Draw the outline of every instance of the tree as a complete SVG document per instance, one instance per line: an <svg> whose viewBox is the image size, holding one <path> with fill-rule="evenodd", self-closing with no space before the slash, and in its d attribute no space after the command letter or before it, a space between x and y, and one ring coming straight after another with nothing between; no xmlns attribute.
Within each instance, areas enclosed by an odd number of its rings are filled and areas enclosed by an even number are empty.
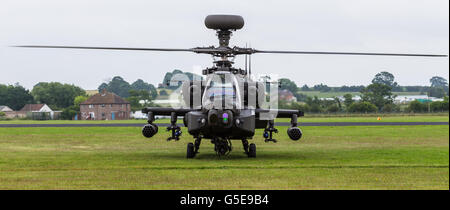
<svg viewBox="0 0 450 210"><path fill-rule="evenodd" d="M392 112L398 112L400 111L400 107L392 103L390 104L385 104L381 110L383 112L389 113Z"/></svg>
<svg viewBox="0 0 450 210"><path fill-rule="evenodd" d="M334 99L340 111L342 108L341 101L338 97L334 97Z"/></svg>
<svg viewBox="0 0 450 210"><path fill-rule="evenodd" d="M6 116L7 115L3 112L0 112L0 119Z"/></svg>
<svg viewBox="0 0 450 210"><path fill-rule="evenodd" d="M80 95L80 96L75 97L74 102L74 107L76 107L76 110L79 111L80 109L80 104L88 99L88 97L84 95Z"/></svg>
<svg viewBox="0 0 450 210"><path fill-rule="evenodd" d="M288 90L292 92L292 93L296 93L298 90L298 88L296 84L294 83L296 82L290 81L292 80L285 78L281 78L283 79L279 79L278 82L280 85L280 89L283 90Z"/></svg>
<svg viewBox="0 0 450 210"><path fill-rule="evenodd" d="M98 91L101 92L105 89L107 90L108 86L108 84L107 83L103 83L98 87Z"/></svg>
<svg viewBox="0 0 450 210"><path fill-rule="evenodd" d="M14 110L19 110L24 107L25 104L29 104L34 102L33 97L28 90L27 90L22 86L18 84L12 85L4 85L0 84L0 105L5 105L9 107Z"/></svg>
<svg viewBox="0 0 450 210"><path fill-rule="evenodd" d="M356 102L358 103L353 103L348 109L349 112L353 112L366 113L375 112L377 111L377 107L373 104L369 102Z"/></svg>
<svg viewBox="0 0 450 210"><path fill-rule="evenodd" d="M296 92L292 94L296 97L297 101L306 101L308 96L305 94L300 93Z"/></svg>
<svg viewBox="0 0 450 210"><path fill-rule="evenodd" d="M49 82L51 83L44 82L40 82L34 86L31 92L34 98L37 103L45 103L53 109L57 109L66 108L73 105L74 99L78 96L82 95L86 95L85 91L79 87L75 86L76 85L63 84L56 82Z"/></svg>
<svg viewBox="0 0 450 210"><path fill-rule="evenodd" d="M184 72L180 70L176 69L171 72L167 72L164 77L163 82L162 84L167 88L173 90L179 88L184 80L186 80L185 78L190 81L197 80L195 81L202 80L203 80L203 77L199 75L188 72ZM183 75L187 76L185 77L174 77L177 75L179 76L180 74Z"/></svg>
<svg viewBox="0 0 450 210"><path fill-rule="evenodd" d="M448 86L448 83L446 79L442 77L436 76L433 77L429 80L431 84L431 87L439 87L443 88Z"/></svg>
<svg viewBox="0 0 450 210"><path fill-rule="evenodd" d="M427 104L425 104L419 101L415 100L415 101L410 102L408 108L409 111L412 112L416 112L414 113L421 112L425 112L429 109L428 108Z"/></svg>
<svg viewBox="0 0 450 210"><path fill-rule="evenodd" d="M443 87L430 87L428 91L428 96L432 97L441 98L442 98L447 95L447 93Z"/></svg>
<svg viewBox="0 0 450 210"><path fill-rule="evenodd" d="M146 106L148 106L151 102L151 97L149 91L145 90L130 90L130 97L127 98L127 101L129 101L131 106L132 111L140 110L141 109ZM143 100L144 104L139 103Z"/></svg>
<svg viewBox="0 0 450 210"><path fill-rule="evenodd" d="M325 85L321 83L322 84L316 85L312 88L316 91L324 92L328 92L331 91L331 88L326 85Z"/></svg>
<svg viewBox="0 0 450 210"><path fill-rule="evenodd" d="M139 79L137 80L131 84L131 88L132 90L136 90L141 91L141 90L148 91L150 96L151 96L151 99L155 99L157 96L157 91L155 87L151 84L145 82L141 79Z"/></svg>
<svg viewBox="0 0 450 210"><path fill-rule="evenodd" d="M67 107L62 110L61 115L61 119L66 120L72 120L77 113L78 111L77 112L77 107L73 106L69 106L71 107Z"/></svg>
<svg viewBox="0 0 450 210"><path fill-rule="evenodd" d="M394 99L397 96L393 96L392 91L391 93L392 87L387 85L378 83L375 83L368 86L361 91L362 97L362 101L371 103L378 107L379 110L383 110L381 109L387 104L392 104Z"/></svg>
<svg viewBox="0 0 450 210"><path fill-rule="evenodd" d="M373 84L383 84L388 86L392 88L396 87L398 85L397 82L394 81L395 79L394 75L388 72L384 71L375 75L375 77L372 81Z"/></svg>
<svg viewBox="0 0 450 210"><path fill-rule="evenodd" d="M342 97L344 97L344 103L347 109L349 109L347 108L351 106L350 105L354 103L353 98L354 97L350 94L346 94Z"/></svg>
<svg viewBox="0 0 450 210"><path fill-rule="evenodd" d="M309 89L308 84L307 86L306 84L302 86L301 89L303 91L310 91L310 87Z"/></svg>
<svg viewBox="0 0 450 210"><path fill-rule="evenodd" d="M306 102L310 108L310 112L317 113L322 112L323 110L323 108L322 108L320 99L316 96L313 97L315 98L308 97L306 101Z"/></svg>
<svg viewBox="0 0 450 210"><path fill-rule="evenodd" d="M334 104L328 107L327 108L327 112L334 113L338 112L340 110L338 106L339 105Z"/></svg>
<svg viewBox="0 0 450 210"><path fill-rule="evenodd" d="M449 109L449 105L448 101L435 101L430 103L430 110L433 112L441 112L448 111Z"/></svg>
<svg viewBox="0 0 450 210"><path fill-rule="evenodd" d="M107 84L107 88L106 89L110 92L114 93L121 97L126 98L129 96L129 92L131 89L131 85L121 77L120 76L116 76Z"/></svg>

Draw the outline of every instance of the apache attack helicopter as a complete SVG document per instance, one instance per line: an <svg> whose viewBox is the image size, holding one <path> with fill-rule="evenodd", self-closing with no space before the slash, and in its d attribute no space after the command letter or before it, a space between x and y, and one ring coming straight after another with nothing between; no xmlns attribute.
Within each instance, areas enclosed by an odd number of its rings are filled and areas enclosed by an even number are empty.
<svg viewBox="0 0 450 210"><path fill-rule="evenodd" d="M183 81L182 86L182 95L185 107L172 108L150 107L144 108L142 112L148 114L148 124L142 128L142 135L151 139L158 131L158 126L154 124L155 116L170 116L170 126L166 129L172 133L168 140L179 140L182 133L180 128L177 124L177 117L183 117L183 121L188 131L195 139L194 143L187 143L187 158L193 158L198 153L200 145L202 139L210 139L215 146L215 150L218 155L227 155L232 149L231 140L241 140L244 150L248 157L256 157L256 147L254 143L249 144L248 139L252 139L255 133L255 129L264 129L263 135L266 142L276 142L272 134L279 132L274 126L274 118L291 118L290 126L286 131L291 140L299 140L302 136L302 131L297 126L297 118L305 115L302 110L296 110L276 109L277 107L266 108L266 84L251 79L251 64L247 69L247 55L250 63L252 54L261 53L304 54L337 55L395 56L447 57L444 55L418 54L368 53L342 52L285 51L273 51L261 50L245 47L230 47L229 42L232 32L241 29L244 25L243 17L236 15L208 15L205 20L206 27L215 30L219 40L219 46L201 47L186 49L148 48L93 47L69 46L44 46L30 45L17 47L50 48L88 49L113 50L164 51L168 52L181 51L212 55L213 58L218 58L213 63L213 67L204 69L202 73L206 76L206 80L192 81ZM245 55L245 69L233 68L234 58L238 55ZM271 89L269 95L277 95L277 88Z"/></svg>

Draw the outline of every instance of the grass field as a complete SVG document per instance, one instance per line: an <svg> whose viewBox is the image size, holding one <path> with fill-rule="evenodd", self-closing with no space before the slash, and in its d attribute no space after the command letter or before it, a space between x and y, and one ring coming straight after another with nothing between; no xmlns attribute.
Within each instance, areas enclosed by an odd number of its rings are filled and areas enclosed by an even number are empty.
<svg viewBox="0 0 450 210"><path fill-rule="evenodd" d="M165 142L169 132L161 130L152 140L141 137L140 128L128 127L105 128L101 127L77 128L0 128L0 189L438 189L449 190L449 126L391 126L325 127L303 127L304 138L297 142L289 141L286 132L286 127L279 127L280 133L276 136L278 143L264 143L261 131L251 141L257 143L257 158L249 160L243 152L241 144L236 140L233 145L234 149L230 156L216 157L211 143L204 141L197 157L193 159L185 159L186 144L192 139L185 133L179 142Z"/></svg>

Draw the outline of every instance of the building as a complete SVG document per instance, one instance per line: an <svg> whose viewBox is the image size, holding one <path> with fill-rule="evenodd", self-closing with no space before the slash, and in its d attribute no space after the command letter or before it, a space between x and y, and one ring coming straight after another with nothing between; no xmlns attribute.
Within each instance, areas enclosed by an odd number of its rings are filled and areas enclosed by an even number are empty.
<svg viewBox="0 0 450 210"><path fill-rule="evenodd" d="M282 100L290 102L296 102L297 100L293 93L291 91L287 90L280 90L278 93L279 100Z"/></svg>
<svg viewBox="0 0 450 210"><path fill-rule="evenodd" d="M0 112L12 112L13 110L7 106L0 105Z"/></svg>
<svg viewBox="0 0 450 210"><path fill-rule="evenodd" d="M103 91L92 96L88 99L80 104L80 116L77 115L77 120L123 120L130 119L131 111L131 107L129 102L123 99L117 95L113 93L108 92L105 90L101 90Z"/></svg>
<svg viewBox="0 0 450 210"><path fill-rule="evenodd" d="M58 116L60 112L57 112L53 111L48 105L44 104L26 104L18 113L18 115L22 115L32 119L35 120L48 120L58 118L54 116L56 112L57 113Z"/></svg>
<svg viewBox="0 0 450 210"><path fill-rule="evenodd" d="M430 102L439 101L443 101L443 99L432 97L430 97L426 95L399 95L395 98L394 103L399 104L406 104L411 102L417 100L421 102Z"/></svg>

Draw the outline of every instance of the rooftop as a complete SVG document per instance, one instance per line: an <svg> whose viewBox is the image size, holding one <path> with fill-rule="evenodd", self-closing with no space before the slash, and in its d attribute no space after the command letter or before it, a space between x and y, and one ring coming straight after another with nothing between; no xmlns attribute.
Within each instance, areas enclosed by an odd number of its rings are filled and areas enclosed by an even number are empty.
<svg viewBox="0 0 450 210"><path fill-rule="evenodd" d="M130 103L119 96L115 94L104 90L100 93L98 93L90 97L90 98L80 104L86 105L89 104L128 104Z"/></svg>

